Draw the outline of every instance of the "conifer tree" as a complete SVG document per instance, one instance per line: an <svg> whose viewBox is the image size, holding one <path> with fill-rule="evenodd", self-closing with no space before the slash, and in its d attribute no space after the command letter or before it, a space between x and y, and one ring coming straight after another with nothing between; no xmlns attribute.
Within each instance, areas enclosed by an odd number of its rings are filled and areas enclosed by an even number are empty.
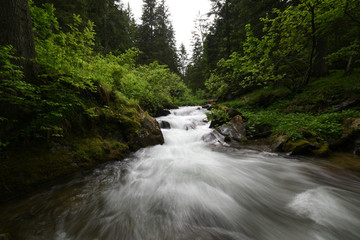
<svg viewBox="0 0 360 240"><path fill-rule="evenodd" d="M143 10L142 19L141 17L142 22L139 27L138 40L138 47L143 53L140 63L147 64L157 60L161 64L167 65L172 71L177 73L179 72L177 55L176 50L176 45L173 27L169 18L169 12L164 0L159 3L154 0L144 0Z"/></svg>
<svg viewBox="0 0 360 240"><path fill-rule="evenodd" d="M143 2L142 15L141 20L142 22L139 28L137 39L137 46L143 53L139 63L143 64L155 61L155 56L152 48L155 44L155 35L156 17L155 13L156 9L156 0L144 0Z"/></svg>
<svg viewBox="0 0 360 240"><path fill-rule="evenodd" d="M179 56L179 64L180 74L184 77L186 73L186 70L188 62L188 55L184 44L183 43L180 45Z"/></svg>

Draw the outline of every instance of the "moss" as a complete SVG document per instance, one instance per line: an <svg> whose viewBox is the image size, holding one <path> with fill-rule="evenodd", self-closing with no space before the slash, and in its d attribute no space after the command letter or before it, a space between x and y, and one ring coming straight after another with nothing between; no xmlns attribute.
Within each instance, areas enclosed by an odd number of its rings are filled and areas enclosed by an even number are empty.
<svg viewBox="0 0 360 240"><path fill-rule="evenodd" d="M86 138L82 139L80 138L73 141L72 142L72 146L74 150L74 158L77 163L81 163L85 166L89 165L90 167L96 160L100 160L105 153L105 150L102 139L100 136L96 136L98 137Z"/></svg>
<svg viewBox="0 0 360 240"><path fill-rule="evenodd" d="M123 143L120 142L114 139L105 139L103 143L106 153L106 159L122 159L127 152L129 151L129 147L127 144Z"/></svg>
<svg viewBox="0 0 360 240"><path fill-rule="evenodd" d="M330 153L329 144L327 143L322 143L324 144L320 145L319 149L316 149L312 151L313 154L317 156L323 156L321 157L328 156Z"/></svg>
<svg viewBox="0 0 360 240"><path fill-rule="evenodd" d="M301 146L311 144L307 141L302 139L300 140L298 140L294 142L295 141L290 141L286 142L283 146L283 150L286 152L291 152L295 149Z"/></svg>
<svg viewBox="0 0 360 240"><path fill-rule="evenodd" d="M130 104L126 104L121 102L117 102L107 106L98 109L100 121L104 121L108 123L114 123L119 124L118 128L120 128L126 134L132 134L140 129L141 125L140 111L138 105L132 103Z"/></svg>
<svg viewBox="0 0 360 240"><path fill-rule="evenodd" d="M309 154L310 151L314 149L315 145L309 141L304 139L299 139L301 140L293 141L289 141L284 144L282 148L282 150L286 152L290 152L293 154Z"/></svg>

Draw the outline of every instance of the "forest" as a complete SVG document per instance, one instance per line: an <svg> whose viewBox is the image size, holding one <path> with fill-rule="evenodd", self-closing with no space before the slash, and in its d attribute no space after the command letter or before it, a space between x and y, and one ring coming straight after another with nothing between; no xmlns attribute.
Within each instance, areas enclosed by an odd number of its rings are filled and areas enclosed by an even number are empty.
<svg viewBox="0 0 360 240"><path fill-rule="evenodd" d="M168 8L165 0L143 0L143 10L140 24L136 22L131 9L119 0L12 0L0 2L0 125L1 177L8 182L2 186L6 191L14 191L23 184L30 185L43 180L38 175L46 175L48 180L73 170L77 167L91 166L104 158L117 158L144 145L138 143L137 138L142 135L143 119L159 116L163 110L185 105L202 105L211 99L217 103L208 115L209 119L221 124L230 121L229 109L237 109L248 123L248 139L255 139L259 136L285 137L287 141L298 142L319 146L320 154L329 153L332 141L339 150L350 141L360 155L359 125L353 127L360 117L360 0L260 0L210 0L213 9L206 16L195 21L191 49L185 49L184 44L178 49ZM19 178L20 165L28 168ZM51 160L47 160L39 155L51 156ZM19 148L25 149L23 153L18 152ZM71 164L63 166L64 161ZM53 154L56 149L59 155Z"/></svg>

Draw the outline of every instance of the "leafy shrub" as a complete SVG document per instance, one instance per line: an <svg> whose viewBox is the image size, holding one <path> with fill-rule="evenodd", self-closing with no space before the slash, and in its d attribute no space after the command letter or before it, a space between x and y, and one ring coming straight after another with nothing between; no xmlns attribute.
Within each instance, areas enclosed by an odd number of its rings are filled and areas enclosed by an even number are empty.
<svg viewBox="0 0 360 240"><path fill-rule="evenodd" d="M242 93L244 89L250 89L257 88L260 86L266 86L282 79L286 75L282 74L277 74L275 70L275 65L271 58L271 52L275 46L274 41L268 35L260 39L256 38L253 34L250 25L246 25L246 40L243 46L243 54L233 52L228 59L221 59L217 64L217 69L205 83L205 85L211 94L218 98L230 93L236 96Z"/></svg>
<svg viewBox="0 0 360 240"><path fill-rule="evenodd" d="M350 117L360 117L360 112L354 111L344 111L340 113L329 113L316 116L310 114L300 113L283 114L276 111L264 110L258 112L254 112L243 110L241 111L251 127L255 128L261 125L266 125L271 126L273 134L284 135L288 136L293 141L303 138L313 137L322 140L327 140L331 138L336 138L340 136L343 129L341 124L344 119Z"/></svg>
<svg viewBox="0 0 360 240"><path fill-rule="evenodd" d="M28 108L34 106L39 96L37 87L23 80L24 75L21 67L13 63L20 59L14 56L15 50L12 46L8 45L9 46L0 46L0 100L3 104L16 105L22 108Z"/></svg>
<svg viewBox="0 0 360 240"><path fill-rule="evenodd" d="M213 122L215 126L217 126L221 125L230 121L230 117L228 113L228 109L221 107L220 108L216 108L211 110L210 112L206 112L206 113L208 120Z"/></svg>

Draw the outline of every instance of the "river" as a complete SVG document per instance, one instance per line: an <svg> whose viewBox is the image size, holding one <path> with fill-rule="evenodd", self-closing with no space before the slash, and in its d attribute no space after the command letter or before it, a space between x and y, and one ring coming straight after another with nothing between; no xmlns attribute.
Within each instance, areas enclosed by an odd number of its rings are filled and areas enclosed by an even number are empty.
<svg viewBox="0 0 360 240"><path fill-rule="evenodd" d="M308 161L281 156L277 154L244 149L236 149L224 146L217 141L206 142L202 139L212 131L204 120L205 110L195 107L183 107L172 111L170 115L157 119L169 121L172 129L163 129L165 144L140 150L121 162L112 162L102 166L87 174L74 177L62 183L22 199L9 202L0 207L0 234L11 240L25 239L85 240L289 240L360 240L360 181L350 174L335 173Z"/></svg>

